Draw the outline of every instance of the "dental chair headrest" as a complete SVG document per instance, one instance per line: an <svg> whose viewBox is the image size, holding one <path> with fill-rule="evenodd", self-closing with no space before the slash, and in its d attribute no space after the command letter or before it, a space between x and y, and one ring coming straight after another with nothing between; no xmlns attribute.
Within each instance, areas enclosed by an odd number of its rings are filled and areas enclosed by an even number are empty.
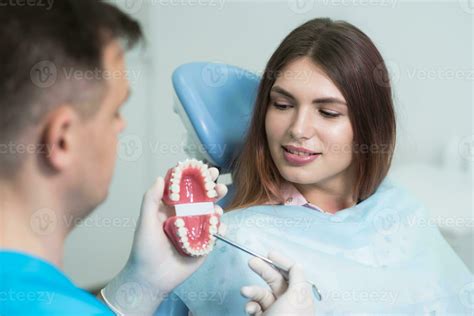
<svg viewBox="0 0 474 316"><path fill-rule="evenodd" d="M254 105L260 78L254 74L238 67L217 63L195 62L180 66L174 71L172 79L177 98L175 110L180 116L187 129L192 142L204 149L204 151L193 156L207 160L212 164L220 168L222 173L231 171L231 164L242 146Z"/></svg>

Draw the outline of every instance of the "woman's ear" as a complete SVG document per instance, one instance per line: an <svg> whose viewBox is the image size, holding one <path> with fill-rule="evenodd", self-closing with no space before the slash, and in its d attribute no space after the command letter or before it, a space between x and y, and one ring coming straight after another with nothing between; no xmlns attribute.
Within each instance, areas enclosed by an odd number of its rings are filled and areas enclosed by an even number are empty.
<svg viewBox="0 0 474 316"><path fill-rule="evenodd" d="M70 106L65 105L59 107L50 113L46 119L42 142L47 147L47 155L44 157L48 166L57 171L63 170L72 164L73 164L74 158L72 152L73 144L77 131L76 127L78 119L77 112Z"/></svg>

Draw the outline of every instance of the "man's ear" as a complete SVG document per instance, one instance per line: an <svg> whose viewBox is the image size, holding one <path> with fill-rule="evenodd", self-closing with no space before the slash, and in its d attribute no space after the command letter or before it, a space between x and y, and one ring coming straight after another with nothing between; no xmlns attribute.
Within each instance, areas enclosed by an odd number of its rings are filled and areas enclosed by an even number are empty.
<svg viewBox="0 0 474 316"><path fill-rule="evenodd" d="M73 144L77 136L78 135L74 135L78 132L77 128L79 119L77 112L70 106L65 105L57 108L48 115L46 120L42 142L47 148L46 164L50 167L57 171L63 170L74 163L72 152Z"/></svg>

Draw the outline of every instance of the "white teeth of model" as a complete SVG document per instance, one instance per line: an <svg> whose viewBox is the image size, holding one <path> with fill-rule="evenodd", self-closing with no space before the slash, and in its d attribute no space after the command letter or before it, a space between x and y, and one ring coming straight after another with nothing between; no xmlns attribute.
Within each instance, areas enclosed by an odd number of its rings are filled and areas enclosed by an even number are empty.
<svg viewBox="0 0 474 316"><path fill-rule="evenodd" d="M177 184L173 184L172 186L171 184L170 190L174 193L179 193L180 191L180 186Z"/></svg>
<svg viewBox="0 0 474 316"><path fill-rule="evenodd" d="M209 224L215 225L219 222L218 221L217 217L213 216L211 216L209 222L211 223Z"/></svg>
<svg viewBox="0 0 474 316"><path fill-rule="evenodd" d="M170 195L170 199L173 201L179 201L180 199L180 195L176 193L173 193Z"/></svg>
<svg viewBox="0 0 474 316"><path fill-rule="evenodd" d="M184 227L185 225L184 220L180 218L178 218L175 222L175 226L178 228Z"/></svg>
<svg viewBox="0 0 474 316"><path fill-rule="evenodd" d="M178 236L182 238L186 237L187 239L187 229L185 227L181 227L180 229L179 227L177 234L178 232Z"/></svg>
<svg viewBox="0 0 474 316"><path fill-rule="evenodd" d="M207 196L210 198L214 198L217 197L217 192L215 190L211 190L207 192Z"/></svg>
<svg viewBox="0 0 474 316"><path fill-rule="evenodd" d="M214 189L216 185L215 184L214 182L206 182L205 185L205 189L208 191Z"/></svg>
<svg viewBox="0 0 474 316"><path fill-rule="evenodd" d="M173 179L180 179L182 175L182 170L176 170L175 168L174 174L172 176Z"/></svg>
<svg viewBox="0 0 474 316"><path fill-rule="evenodd" d="M214 182L211 177L210 174L208 174L204 176L204 179L205 183L212 182Z"/></svg>
<svg viewBox="0 0 474 316"><path fill-rule="evenodd" d="M200 169L201 176L202 176L204 180L209 176L210 178L209 172L206 170L204 170Z"/></svg>
<svg viewBox="0 0 474 316"><path fill-rule="evenodd" d="M209 233L211 234L215 234L217 232L217 228L215 226L211 226L209 229Z"/></svg>

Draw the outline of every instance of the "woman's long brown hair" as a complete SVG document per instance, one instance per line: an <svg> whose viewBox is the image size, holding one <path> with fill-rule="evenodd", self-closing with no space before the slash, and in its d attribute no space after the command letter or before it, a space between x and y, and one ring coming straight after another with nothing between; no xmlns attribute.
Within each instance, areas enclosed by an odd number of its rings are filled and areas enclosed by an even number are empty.
<svg viewBox="0 0 474 316"><path fill-rule="evenodd" d="M354 136L352 149L356 175L353 190L353 197L359 202L373 194L388 172L392 160L396 137L396 123L388 72L382 56L367 35L349 23L342 21L333 21L327 18L319 18L308 21L294 30L285 38L271 57L262 76L252 118L241 153L235 161L232 175L235 188L234 196L227 210L264 204L269 201L282 201L280 188L284 180L281 176L270 155L265 129L265 118L269 104L270 91L278 76L289 63L299 58L310 57L317 66L321 67L342 93L347 103Z"/></svg>

